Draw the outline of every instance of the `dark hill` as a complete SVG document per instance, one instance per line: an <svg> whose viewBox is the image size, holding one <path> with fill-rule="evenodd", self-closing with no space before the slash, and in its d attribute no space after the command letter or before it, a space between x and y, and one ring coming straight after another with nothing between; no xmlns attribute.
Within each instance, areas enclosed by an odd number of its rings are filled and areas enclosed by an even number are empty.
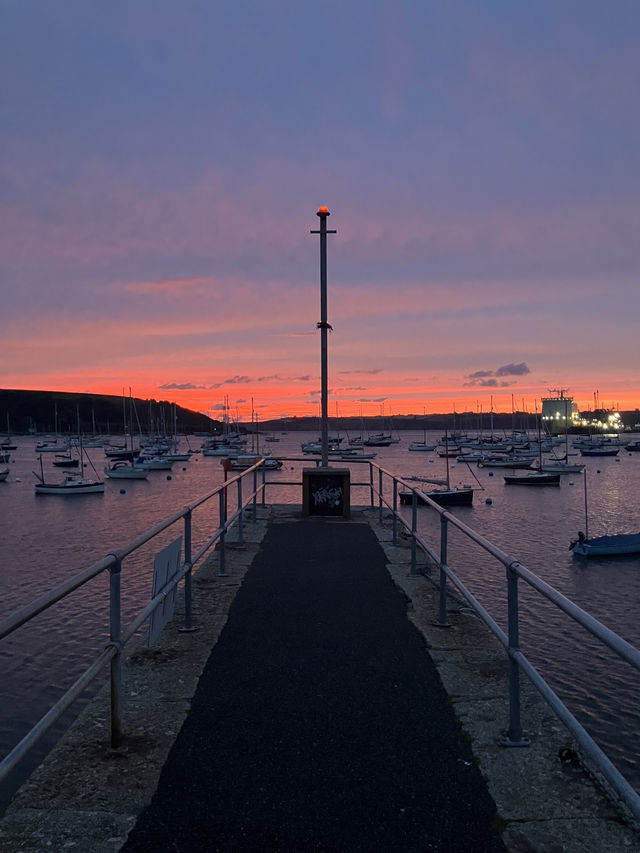
<svg viewBox="0 0 640 853"><path fill-rule="evenodd" d="M29 432L48 433L76 433L79 412L81 433L119 434L124 432L123 398L119 396L73 393L54 391L8 390L0 388L0 433L5 432L7 421L13 434L25 434ZM174 406L171 402L134 398L126 400L124 408L128 425L132 421L132 432L165 431L169 433L173 432ZM221 425L203 414L176 405L175 412L177 433L212 432Z"/></svg>

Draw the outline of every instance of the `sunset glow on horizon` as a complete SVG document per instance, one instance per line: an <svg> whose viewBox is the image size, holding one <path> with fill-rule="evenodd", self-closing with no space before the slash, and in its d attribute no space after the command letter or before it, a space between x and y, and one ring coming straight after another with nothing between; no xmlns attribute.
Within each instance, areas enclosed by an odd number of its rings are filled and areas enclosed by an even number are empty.
<svg viewBox="0 0 640 853"><path fill-rule="evenodd" d="M1 90L5 115L0 173L0 256L4 320L0 351L0 385L5 388L111 394L165 400L220 418L226 401L242 420L319 414L320 334L318 216L330 215L328 246L329 408L332 417L472 412L541 411L541 399L564 388L581 409L640 407L638 324L640 309L640 118L634 89L640 67L640 7L571 0L565 3L429 5L419 1L359 0L346 5L327 0L325 16L305 2L223 4L154 2L151 17L138 4L53 4L37 1L3 8Z"/></svg>

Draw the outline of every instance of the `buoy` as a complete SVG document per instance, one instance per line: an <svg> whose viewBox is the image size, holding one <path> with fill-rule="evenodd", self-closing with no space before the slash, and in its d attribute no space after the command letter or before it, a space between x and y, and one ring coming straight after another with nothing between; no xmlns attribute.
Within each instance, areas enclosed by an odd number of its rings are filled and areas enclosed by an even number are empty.
<svg viewBox="0 0 640 853"><path fill-rule="evenodd" d="M182 470L185 471L187 470L186 467L183 467Z"/></svg>
<svg viewBox="0 0 640 853"><path fill-rule="evenodd" d="M489 471L489 477L493 477L494 476L494 472L493 471Z"/></svg>
<svg viewBox="0 0 640 853"><path fill-rule="evenodd" d="M166 479L169 481L172 479L171 475L167 475Z"/></svg>
<svg viewBox="0 0 640 853"><path fill-rule="evenodd" d="M492 503L492 498L486 498L485 502L487 505L491 505Z"/></svg>
<svg viewBox="0 0 640 853"><path fill-rule="evenodd" d="M126 490L123 488L120 489L120 494L126 494Z"/></svg>
<svg viewBox="0 0 640 853"><path fill-rule="evenodd" d="M599 470L598 468L596 473L600 474L601 473L600 468Z"/></svg>

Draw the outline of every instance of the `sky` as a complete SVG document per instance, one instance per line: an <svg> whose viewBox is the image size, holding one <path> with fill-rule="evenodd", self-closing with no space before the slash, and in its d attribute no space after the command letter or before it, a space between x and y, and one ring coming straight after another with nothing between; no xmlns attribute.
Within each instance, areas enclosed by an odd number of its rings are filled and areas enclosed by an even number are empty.
<svg viewBox="0 0 640 853"><path fill-rule="evenodd" d="M541 398L562 387L580 406L640 407L640 99L640 4L635 0L464 0L108 0L2 0L0 11L0 279L3 321L0 348L0 387L119 394L169 401L217 417L226 405L241 418L320 413L320 295L318 206L328 206L328 315L329 413L345 416L457 411L540 411Z"/></svg>

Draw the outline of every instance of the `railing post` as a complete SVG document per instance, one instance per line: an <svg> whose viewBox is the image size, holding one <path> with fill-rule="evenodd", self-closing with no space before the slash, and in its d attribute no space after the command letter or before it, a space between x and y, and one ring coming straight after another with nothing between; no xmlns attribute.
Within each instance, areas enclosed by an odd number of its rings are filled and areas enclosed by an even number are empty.
<svg viewBox="0 0 640 853"><path fill-rule="evenodd" d="M394 476L393 481L393 512L392 535L392 543L394 546L397 545L397 507L398 487L397 480Z"/></svg>
<svg viewBox="0 0 640 853"><path fill-rule="evenodd" d="M121 745L122 739L122 676L121 653L121 570L122 564L119 558L110 569L110 641L116 650L116 654L111 658L110 669L111 748L116 749Z"/></svg>
<svg viewBox="0 0 640 853"><path fill-rule="evenodd" d="M253 474L253 519L255 523L257 520L257 481L258 473L257 469L254 469Z"/></svg>
<svg viewBox="0 0 640 853"><path fill-rule="evenodd" d="M192 623L192 567L191 563L192 557L192 515L191 510L188 510L184 519L184 561L187 567L184 580L184 599L185 605L184 622L183 626L178 630L181 632L192 632L196 630Z"/></svg>
<svg viewBox="0 0 640 853"><path fill-rule="evenodd" d="M380 525L383 521L383 498L382 494L383 488L383 476L382 469L379 469L378 488L379 517Z"/></svg>
<svg viewBox="0 0 640 853"><path fill-rule="evenodd" d="M242 487L242 477L240 477L237 482L238 490L237 498L239 515L238 516L238 546L244 546L243 521L243 516L244 512L243 508Z"/></svg>
<svg viewBox="0 0 640 853"><path fill-rule="evenodd" d="M416 491L412 491L412 515L411 538L411 565L410 574L413 575L417 574L417 544L416 540L417 530L417 513L418 499Z"/></svg>
<svg viewBox="0 0 640 853"><path fill-rule="evenodd" d="M260 470L261 470L262 482L262 490L261 501L263 507L266 503L266 470L263 464Z"/></svg>
<svg viewBox="0 0 640 853"><path fill-rule="evenodd" d="M374 508L374 471L372 463L368 461L369 469L369 480L370 500L370 504L371 508Z"/></svg>
<svg viewBox="0 0 640 853"><path fill-rule="evenodd" d="M516 747L529 747L530 741L524 738L521 725L520 678L519 667L512 654L519 651L519 613L518 590L518 575L514 568L517 563L512 563L507 569L508 601L509 669L509 727L507 736L502 742L503 746Z"/></svg>
<svg viewBox="0 0 640 853"><path fill-rule="evenodd" d="M440 514L441 530L440 549L439 596L439 615L438 620L435 624L439 627L451 627L447 619L447 576L443 567L447 566L448 535L448 520L444 514Z"/></svg>
<svg viewBox="0 0 640 853"><path fill-rule="evenodd" d="M220 561L218 575L220 577L224 577L228 576L226 572L225 559L226 518L226 484L219 494L219 525L221 532L219 542L219 547Z"/></svg>

